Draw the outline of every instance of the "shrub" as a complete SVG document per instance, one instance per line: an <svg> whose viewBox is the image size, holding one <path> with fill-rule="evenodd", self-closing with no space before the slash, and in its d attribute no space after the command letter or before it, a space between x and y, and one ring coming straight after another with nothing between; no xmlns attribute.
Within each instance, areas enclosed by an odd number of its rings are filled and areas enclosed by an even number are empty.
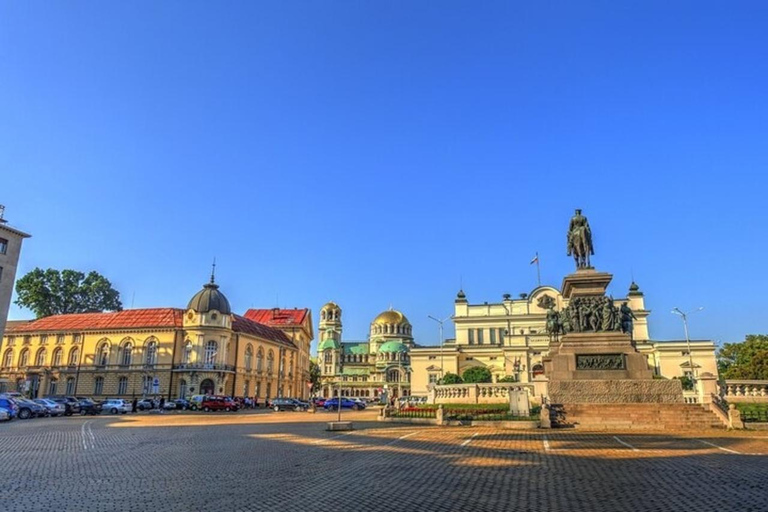
<svg viewBox="0 0 768 512"><path fill-rule="evenodd" d="M487 368L478 366L467 369L464 373L462 377L465 383L488 383L492 382L492 376L491 372Z"/></svg>
<svg viewBox="0 0 768 512"><path fill-rule="evenodd" d="M512 383L517 382L517 380L515 376L511 375L507 375L497 380L499 381L496 382L501 383Z"/></svg>
<svg viewBox="0 0 768 512"><path fill-rule="evenodd" d="M462 378L458 375L450 372L445 374L443 378L441 383L446 385L459 384L463 383L463 382Z"/></svg>

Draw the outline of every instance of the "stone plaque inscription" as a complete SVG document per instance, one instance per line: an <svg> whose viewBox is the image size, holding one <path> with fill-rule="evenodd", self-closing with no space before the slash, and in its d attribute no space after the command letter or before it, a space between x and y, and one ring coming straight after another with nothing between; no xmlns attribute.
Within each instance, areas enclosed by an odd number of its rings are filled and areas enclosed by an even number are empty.
<svg viewBox="0 0 768 512"><path fill-rule="evenodd" d="M576 355L576 366L577 370L625 370L626 366L624 356L623 354L591 354L587 355Z"/></svg>

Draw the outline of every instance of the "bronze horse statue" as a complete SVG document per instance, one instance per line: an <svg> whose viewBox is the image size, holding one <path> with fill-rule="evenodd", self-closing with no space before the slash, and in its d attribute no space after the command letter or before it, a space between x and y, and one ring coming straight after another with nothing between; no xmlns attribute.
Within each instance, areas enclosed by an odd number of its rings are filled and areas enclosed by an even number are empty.
<svg viewBox="0 0 768 512"><path fill-rule="evenodd" d="M587 218L581 214L581 210L577 209L570 222L567 238L567 255L574 257L577 269L584 268L591 268L590 261L590 256L594 254L594 249L592 243L592 236L590 227Z"/></svg>

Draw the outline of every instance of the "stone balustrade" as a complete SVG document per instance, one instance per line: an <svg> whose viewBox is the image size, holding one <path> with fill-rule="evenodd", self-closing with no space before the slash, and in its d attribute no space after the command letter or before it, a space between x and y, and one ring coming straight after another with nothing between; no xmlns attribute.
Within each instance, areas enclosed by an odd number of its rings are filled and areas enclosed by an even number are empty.
<svg viewBox="0 0 768 512"><path fill-rule="evenodd" d="M530 396L534 396L534 386L530 384L508 383L488 383L484 384L470 384L438 385L434 387L430 393L430 399L431 403L440 404L484 404L509 403L511 394L515 392L524 391Z"/></svg>
<svg viewBox="0 0 768 512"><path fill-rule="evenodd" d="M730 402L763 402L768 403L768 380L729 380L725 380L725 385L720 386L721 395Z"/></svg>

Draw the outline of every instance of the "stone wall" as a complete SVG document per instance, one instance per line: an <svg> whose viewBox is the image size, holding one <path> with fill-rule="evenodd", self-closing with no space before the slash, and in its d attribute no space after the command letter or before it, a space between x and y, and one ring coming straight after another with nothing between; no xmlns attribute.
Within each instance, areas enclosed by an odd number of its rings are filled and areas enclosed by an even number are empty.
<svg viewBox="0 0 768 512"><path fill-rule="evenodd" d="M573 381L549 381L549 401L556 404L573 403L683 403L682 383L678 380L575 380Z"/></svg>

